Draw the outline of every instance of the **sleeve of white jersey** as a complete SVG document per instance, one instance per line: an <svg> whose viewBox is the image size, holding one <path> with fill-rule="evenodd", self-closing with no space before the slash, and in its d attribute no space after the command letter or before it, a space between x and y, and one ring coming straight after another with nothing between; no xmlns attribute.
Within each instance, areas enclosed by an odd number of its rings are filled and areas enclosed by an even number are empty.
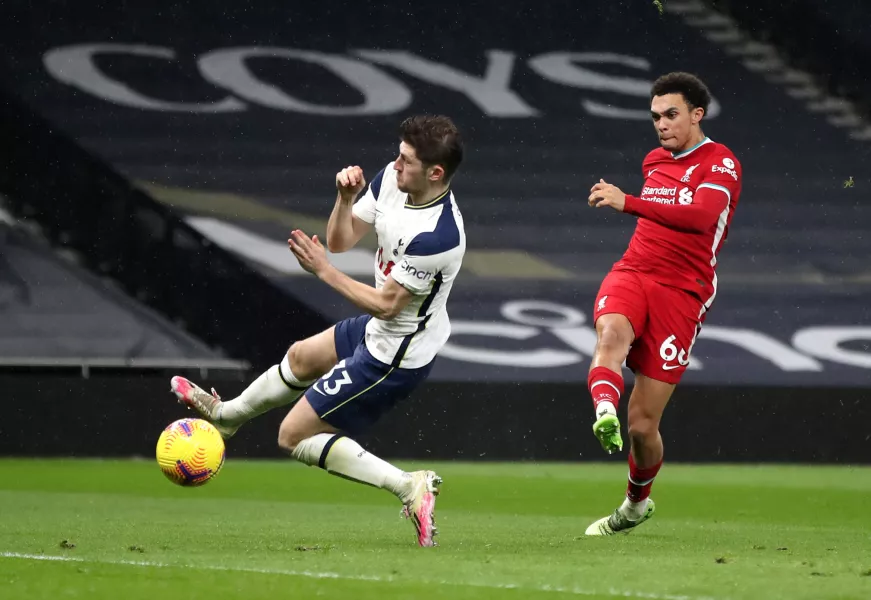
<svg viewBox="0 0 871 600"><path fill-rule="evenodd" d="M401 285L413 294L418 295L425 295L430 292L445 262L445 253L419 256L406 254L400 262L391 271L391 276Z"/></svg>
<svg viewBox="0 0 871 600"><path fill-rule="evenodd" d="M366 192L352 207L353 214L365 222L371 224L375 223L376 211L376 203L380 194L385 169L381 169L371 181Z"/></svg>

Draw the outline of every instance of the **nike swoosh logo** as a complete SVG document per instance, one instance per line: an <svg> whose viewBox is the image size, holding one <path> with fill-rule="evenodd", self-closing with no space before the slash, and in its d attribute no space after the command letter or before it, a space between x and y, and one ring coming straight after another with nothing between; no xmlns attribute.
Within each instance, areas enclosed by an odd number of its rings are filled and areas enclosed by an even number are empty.
<svg viewBox="0 0 871 600"><path fill-rule="evenodd" d="M649 177L655 172L659 169L657 168L648 172L647 177Z"/></svg>
<svg viewBox="0 0 871 600"><path fill-rule="evenodd" d="M679 368L683 365L668 365L664 363L662 367L663 370L667 371Z"/></svg>

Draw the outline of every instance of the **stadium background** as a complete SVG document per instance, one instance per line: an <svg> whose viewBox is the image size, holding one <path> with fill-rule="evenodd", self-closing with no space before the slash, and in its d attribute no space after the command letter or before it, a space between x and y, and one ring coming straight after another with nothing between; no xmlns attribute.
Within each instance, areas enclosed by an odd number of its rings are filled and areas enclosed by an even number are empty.
<svg viewBox="0 0 871 600"><path fill-rule="evenodd" d="M870 598L871 569L867 499L871 489L871 367L869 150L871 146L871 8L858 0L583 2L314 3L151 2L85 3L60 0L47 4L4 2L0 14L0 133L0 598L267 598L315 595L348 598L642 598L657 600ZM294 342L356 311L297 266L284 245L289 229L322 234L334 199L333 175L354 162L371 175L394 157L399 120L422 111L451 114L467 138L467 159L454 187L466 221L469 251L448 305L455 331L425 386L360 442L406 469L435 467L446 481L439 503L440 549L419 552L384 491L359 487L281 458L275 442L281 410L246 425L228 445L228 462L215 482L194 490L169 485L152 460L161 428L186 414L168 392L170 376L180 373L232 397ZM586 208L586 191L600 176L630 191L641 186L640 160L655 143L647 109L649 83L671 69L697 72L717 98L703 129L735 152L744 165L743 195L718 267L720 290L686 376L665 414L666 464L654 488L657 518L628 538L586 539L582 530L618 503L625 484L625 453L606 457L593 437L585 378L595 338L589 321L595 290L632 235L634 219ZM371 281L373 239L334 260L360 281Z"/></svg>
<svg viewBox="0 0 871 600"><path fill-rule="evenodd" d="M346 163L361 164L370 175L393 157L397 122L411 112L443 112L456 118L468 138L468 159L455 186L468 226L469 254L450 303L455 332L425 389L375 431L369 441L375 451L407 457L601 460L588 428L585 376L594 339L588 316L597 284L629 240L633 220L584 209L584 190L601 176L631 191L640 185L639 161L655 142L645 111L650 79L677 68L702 74L717 99L704 131L730 146L746 166L743 196L719 267L720 293L664 425L673 459L868 462L866 393L871 373L868 244L871 216L864 173L869 154L868 91L860 67L871 55L866 37L853 34L847 1L807 28L814 1L793 13L795 28L774 27L790 16L771 1L751 10L720 2L718 13L699 3L669 2L662 16L651 6L629 11L615 3L595 2L566 16L564 7L471 2L460 18L447 4L398 13L388 6L301 5L299 10L212 8L193 2L157 12L140 1L84 12L72 3L55 3L34 23L13 8L1 27L14 43L4 57L2 262L0 266L0 376L12 414L0 423L0 451L7 454L146 455L161 424L179 414L166 392L169 375L184 371L232 396L258 371L277 361L288 344L356 311L296 265L283 242L290 227L321 234L332 203L331 176ZM274 456L275 414L245 429L234 444L237 456ZM369 282L371 239L338 260L345 272Z"/></svg>

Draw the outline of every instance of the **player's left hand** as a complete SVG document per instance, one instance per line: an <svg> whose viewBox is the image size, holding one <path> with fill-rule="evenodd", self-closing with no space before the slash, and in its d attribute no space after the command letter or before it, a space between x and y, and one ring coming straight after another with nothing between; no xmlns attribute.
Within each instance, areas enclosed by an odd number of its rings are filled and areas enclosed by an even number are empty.
<svg viewBox="0 0 871 600"><path fill-rule="evenodd" d="M594 208L610 207L620 212L624 211L625 203L625 193L615 186L604 181L604 179L600 179L599 183L596 183L591 189L591 193L588 199L588 204Z"/></svg>
<svg viewBox="0 0 871 600"><path fill-rule="evenodd" d="M310 238L301 230L293 230L288 241L289 248L296 258L303 269L312 274L318 275L330 266L325 249L316 235Z"/></svg>

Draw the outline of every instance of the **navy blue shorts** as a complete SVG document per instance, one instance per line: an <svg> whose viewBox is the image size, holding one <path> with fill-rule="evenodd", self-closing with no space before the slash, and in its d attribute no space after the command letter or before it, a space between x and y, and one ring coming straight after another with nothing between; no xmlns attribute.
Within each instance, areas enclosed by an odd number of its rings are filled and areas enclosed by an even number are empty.
<svg viewBox="0 0 871 600"><path fill-rule="evenodd" d="M306 394L307 399L320 418L341 431L354 435L365 432L383 415L410 394L430 374L434 361L422 367L414 369L395 368L376 359L370 354L365 344L365 328L371 316L364 315L340 321L335 327L335 344L339 361L334 368L314 383Z"/></svg>

